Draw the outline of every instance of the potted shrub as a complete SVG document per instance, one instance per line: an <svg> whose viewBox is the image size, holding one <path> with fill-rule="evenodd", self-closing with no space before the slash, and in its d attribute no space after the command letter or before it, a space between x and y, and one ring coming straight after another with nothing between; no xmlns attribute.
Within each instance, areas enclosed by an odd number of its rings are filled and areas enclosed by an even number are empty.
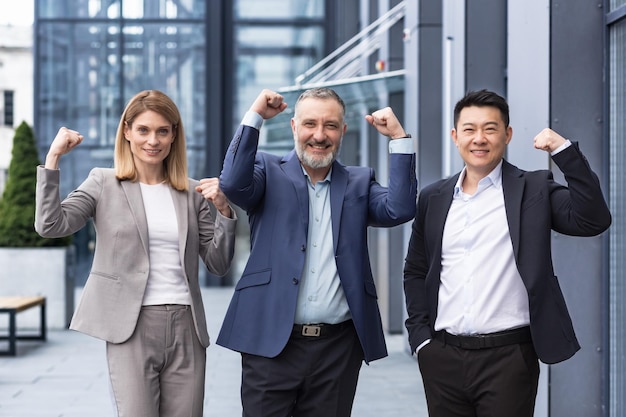
<svg viewBox="0 0 626 417"><path fill-rule="evenodd" d="M15 131L7 180L0 202L0 263L2 270L0 281L0 295L42 295L47 297L47 316L48 328L64 328L68 326L74 306L74 253L71 236L59 239L42 238L34 230L36 175L36 167L41 163L38 154L34 132L26 122L22 122ZM30 312L26 312L19 319L19 325L36 327L39 323L35 313L29 318Z"/></svg>

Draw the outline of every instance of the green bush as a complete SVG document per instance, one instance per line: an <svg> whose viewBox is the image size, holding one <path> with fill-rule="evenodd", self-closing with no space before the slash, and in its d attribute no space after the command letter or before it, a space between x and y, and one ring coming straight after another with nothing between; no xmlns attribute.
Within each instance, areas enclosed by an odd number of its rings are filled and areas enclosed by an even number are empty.
<svg viewBox="0 0 626 417"><path fill-rule="evenodd" d="M0 204L0 246L7 247L25 247L66 246L72 243L72 236L59 239L49 239L40 237L34 229L36 177L36 167L41 163L39 158L33 130L26 122L22 122L15 132L13 143L11 160L7 180Z"/></svg>

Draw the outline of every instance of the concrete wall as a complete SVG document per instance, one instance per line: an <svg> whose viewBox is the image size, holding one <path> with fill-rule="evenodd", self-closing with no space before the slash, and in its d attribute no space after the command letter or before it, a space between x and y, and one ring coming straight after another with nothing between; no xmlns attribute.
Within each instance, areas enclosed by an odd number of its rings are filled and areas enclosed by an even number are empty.
<svg viewBox="0 0 626 417"><path fill-rule="evenodd" d="M18 126L22 121L26 121L29 125L33 126L33 67L32 44L32 27L0 25L0 199L4 188L4 184L6 180L6 171L9 165L11 157L12 141L14 133L13 128ZM4 91L14 91L14 121L13 126L5 126L4 115Z"/></svg>
<svg viewBox="0 0 626 417"><path fill-rule="evenodd" d="M46 296L47 322L48 328L53 329L67 328L74 310L74 258L73 247L67 248L0 248L0 296ZM39 314L38 309L31 309L17 315L17 322L18 328L37 328L39 324ZM3 314L0 323L0 329L6 329L8 322Z"/></svg>

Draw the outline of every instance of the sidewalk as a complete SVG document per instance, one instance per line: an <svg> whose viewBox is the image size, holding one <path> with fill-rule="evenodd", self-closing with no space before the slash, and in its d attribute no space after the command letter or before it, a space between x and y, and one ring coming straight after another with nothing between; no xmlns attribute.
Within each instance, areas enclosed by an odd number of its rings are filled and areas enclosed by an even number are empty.
<svg viewBox="0 0 626 417"><path fill-rule="evenodd" d="M104 342L69 330L53 330L48 332L48 342L18 341L18 354L14 357L0 357L0 417L109 417L113 415L109 394L105 359ZM387 338L389 357L362 367L352 416L357 417L418 417L427 415L422 385L416 361L405 352L404 335L392 335ZM240 380L240 354L213 344L208 348L206 383L205 416L220 417L234 417L241 416L239 392ZM210 336L215 340L233 289L211 287L203 290Z"/></svg>

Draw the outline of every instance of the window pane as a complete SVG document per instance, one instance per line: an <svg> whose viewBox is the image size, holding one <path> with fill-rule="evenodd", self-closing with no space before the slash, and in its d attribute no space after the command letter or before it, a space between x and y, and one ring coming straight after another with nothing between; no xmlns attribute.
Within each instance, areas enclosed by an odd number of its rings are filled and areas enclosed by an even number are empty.
<svg viewBox="0 0 626 417"><path fill-rule="evenodd" d="M38 113L38 131L43 147L47 147L61 126L66 126L82 133L85 138L84 142L61 160L61 164L72 175L61 175L63 193L76 187L76 182L86 177L92 166L112 166L112 148L122 106L119 81L120 65L118 57L120 48L116 27L105 24L88 24L46 23L38 24L39 52L39 86L36 106Z"/></svg>
<svg viewBox="0 0 626 417"><path fill-rule="evenodd" d="M323 28L315 26L302 28L289 26L273 27L238 25L235 31L236 46L235 65L237 72L235 85L237 89L234 111L234 129L256 95L264 88L277 89L282 87L294 85L296 77L304 72L320 60L323 56Z"/></svg>
<svg viewBox="0 0 626 417"><path fill-rule="evenodd" d="M198 18L203 18L205 11L205 1L201 0L122 0L122 16L125 18L137 19L144 18L160 18L175 19Z"/></svg>
<svg viewBox="0 0 626 417"><path fill-rule="evenodd" d="M260 19L269 18L273 19L306 17L313 18L320 18L324 16L324 0L266 0L262 1L256 0L238 0L234 8L234 12L235 18L241 18Z"/></svg>
<svg viewBox="0 0 626 417"><path fill-rule="evenodd" d="M3 126L13 127L14 121L14 91L4 91L4 97Z"/></svg>
<svg viewBox="0 0 626 417"><path fill-rule="evenodd" d="M621 6L622 6L626 5L626 0L610 0L610 6L609 10L612 11Z"/></svg>
<svg viewBox="0 0 626 417"><path fill-rule="evenodd" d="M128 100L139 91L146 89L159 89L169 95L179 107L185 128L189 153L189 174L198 177L204 170L206 131L205 127L204 36L203 25L179 23L175 25L161 23L119 26L119 20L108 23L65 23L48 21L38 24L39 49L39 73L40 86L38 93L38 130L45 150L61 125L80 131L85 137L85 141L60 161L72 175L62 175L62 192L67 192L76 187L94 166L112 166L113 150L119 119Z"/></svg>
<svg viewBox="0 0 626 417"><path fill-rule="evenodd" d="M166 25L159 23L133 26L125 26L123 30L124 48L122 78L123 76L124 96L128 99L141 90L150 89L161 90L170 96L178 106L182 116L190 159L190 174L196 175L193 171L202 166L204 159L204 152L197 152L199 146L203 148L206 141L205 116L205 85L204 81L205 67L205 37L202 25L187 24Z"/></svg>
<svg viewBox="0 0 626 417"><path fill-rule="evenodd" d="M195 19L205 17L205 0L76 0L36 0L39 4L39 13L42 18L78 18L101 19L115 19L121 16L128 19L155 18L182 19Z"/></svg>
<svg viewBox="0 0 626 417"><path fill-rule="evenodd" d="M111 19L120 17L120 6L121 0L36 0L39 6L38 10L41 17L46 18L107 18Z"/></svg>

